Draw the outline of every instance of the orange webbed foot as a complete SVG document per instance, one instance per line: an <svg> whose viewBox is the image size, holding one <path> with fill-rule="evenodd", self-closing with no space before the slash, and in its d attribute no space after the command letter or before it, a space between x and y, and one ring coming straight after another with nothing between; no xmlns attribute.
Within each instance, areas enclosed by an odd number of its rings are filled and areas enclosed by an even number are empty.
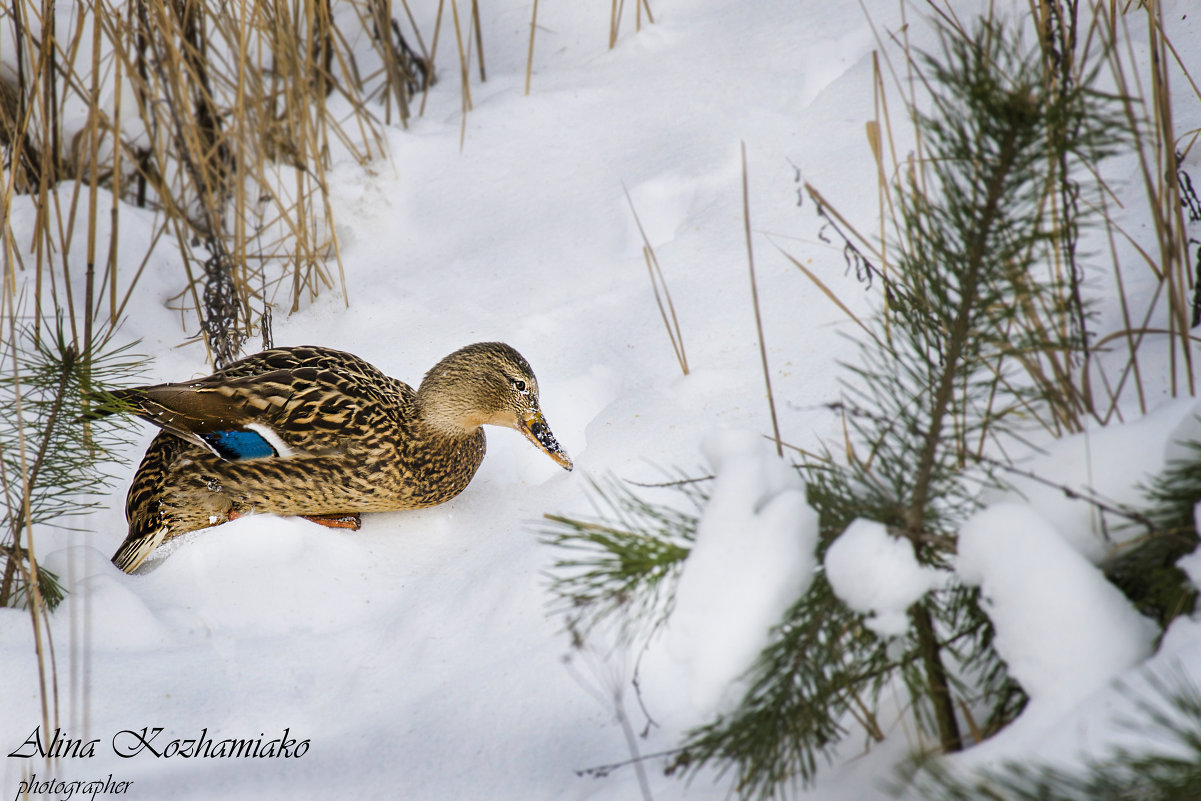
<svg viewBox="0 0 1201 801"><path fill-rule="evenodd" d="M357 531L361 528L361 516L357 513L343 514L301 515L302 518L326 527L340 529L346 529Z"/></svg>

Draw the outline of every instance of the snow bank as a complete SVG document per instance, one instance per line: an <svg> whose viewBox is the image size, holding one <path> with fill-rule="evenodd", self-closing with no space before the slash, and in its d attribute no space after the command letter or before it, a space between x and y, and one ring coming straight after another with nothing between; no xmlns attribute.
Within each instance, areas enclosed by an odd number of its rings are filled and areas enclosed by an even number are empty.
<svg viewBox="0 0 1201 801"><path fill-rule="evenodd" d="M769 631L810 583L815 564L814 553L818 529L817 513L806 504L803 487L795 470L779 458L761 436L747 432L724 431L708 436L702 447L717 476L692 549L681 574L665 638L671 664L666 670L685 679L681 683L692 713L703 720L739 699L736 679L749 668L767 641ZM663 683L673 684L669 674Z"/></svg>
<svg viewBox="0 0 1201 801"><path fill-rule="evenodd" d="M1029 505L1005 502L983 510L967 521L960 532L957 570L962 581L981 588L996 634L995 645L1011 674L1035 702L1048 698L1060 704L1074 702L1149 656L1157 631L1153 623L1136 612L1117 588L1065 541L1051 524Z"/></svg>
<svg viewBox="0 0 1201 801"><path fill-rule="evenodd" d="M872 521L858 519L853 521L830 547L825 558L826 575L836 595L855 611L868 615L866 625L881 636L898 636L908 628L907 609L927 592L941 583L943 575L939 570L918 564L910 541L889 535L885 525Z"/></svg>
<svg viewBox="0 0 1201 801"><path fill-rule="evenodd" d="M375 565L354 533L329 529L301 519L255 514L203 532L145 577L144 595L175 617L176 624L228 631L232 634L272 636L330 631L362 620L370 602L363 579Z"/></svg>

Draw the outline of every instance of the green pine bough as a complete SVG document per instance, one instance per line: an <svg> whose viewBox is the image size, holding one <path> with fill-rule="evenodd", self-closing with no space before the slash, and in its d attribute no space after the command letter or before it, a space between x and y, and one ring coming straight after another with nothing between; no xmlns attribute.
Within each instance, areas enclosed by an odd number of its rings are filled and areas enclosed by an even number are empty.
<svg viewBox="0 0 1201 801"><path fill-rule="evenodd" d="M38 566L31 542L31 528L43 524L68 525L71 518L95 508L97 497L104 494L112 481L107 469L123 441L118 432L124 424L121 419L98 422L87 421L88 406L105 398L104 388L124 384L136 377L145 360L128 354L129 346L117 346L108 334L81 348L68 334L60 317L54 325L18 327L10 316L0 341L4 369L0 370L0 405L11 411L0 423L0 483L4 504L0 511L0 607L37 605L52 609L65 595L56 575Z"/></svg>

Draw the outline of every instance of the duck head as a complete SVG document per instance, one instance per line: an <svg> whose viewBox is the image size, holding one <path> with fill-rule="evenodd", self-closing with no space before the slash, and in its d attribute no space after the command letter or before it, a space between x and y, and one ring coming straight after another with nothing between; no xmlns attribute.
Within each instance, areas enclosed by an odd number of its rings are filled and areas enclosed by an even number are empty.
<svg viewBox="0 0 1201 801"><path fill-rule="evenodd" d="M513 348L503 343L491 342L469 345L445 357L426 374L417 392L419 407L426 422L449 433L471 433L486 424L508 427L518 431L561 466L570 471L574 464L554 437L540 409L538 383L528 362Z"/></svg>

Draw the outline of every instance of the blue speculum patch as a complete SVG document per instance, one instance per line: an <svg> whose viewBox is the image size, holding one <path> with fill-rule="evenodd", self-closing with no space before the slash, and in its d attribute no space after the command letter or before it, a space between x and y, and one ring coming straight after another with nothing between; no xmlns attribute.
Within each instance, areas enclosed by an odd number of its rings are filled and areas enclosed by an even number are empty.
<svg viewBox="0 0 1201 801"><path fill-rule="evenodd" d="M253 431L234 430L212 432L199 435L221 458L231 461L235 460L259 458L277 456L276 451L264 437Z"/></svg>

